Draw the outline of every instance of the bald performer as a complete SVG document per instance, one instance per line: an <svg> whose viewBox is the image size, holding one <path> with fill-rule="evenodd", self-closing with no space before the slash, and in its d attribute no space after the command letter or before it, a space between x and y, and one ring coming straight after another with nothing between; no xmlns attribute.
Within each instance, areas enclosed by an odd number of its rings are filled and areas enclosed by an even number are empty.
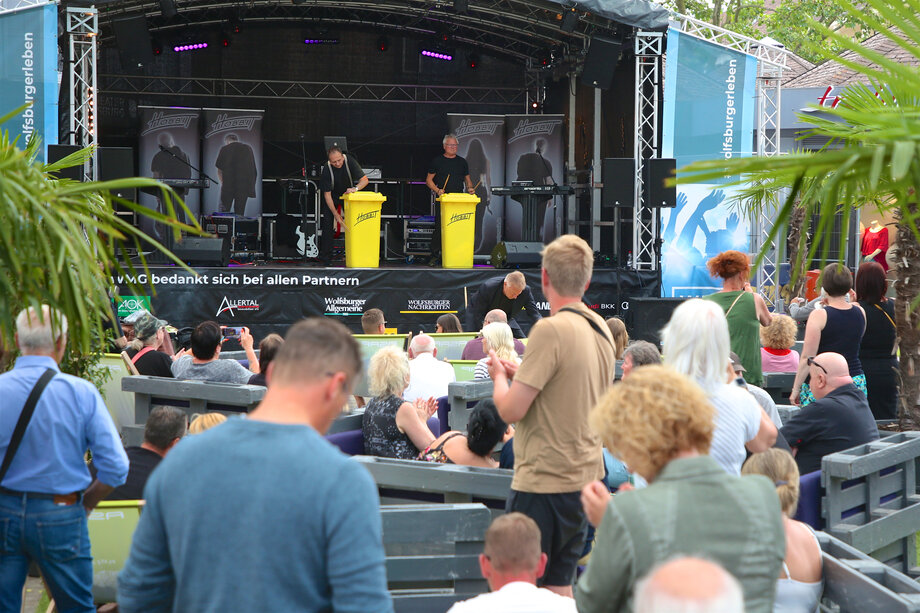
<svg viewBox="0 0 920 613"><path fill-rule="evenodd" d="M827 352L807 359L809 369L810 385L816 400L792 416L780 430L791 447L801 474L821 470L821 459L826 455L879 439L877 427L867 401L866 394L853 384L846 359L838 353Z"/></svg>
<svg viewBox="0 0 920 613"><path fill-rule="evenodd" d="M742 590L739 582L719 565L699 558L681 557L664 563L655 568L636 585L635 611L647 613L744 613L744 602Z"/></svg>
<svg viewBox="0 0 920 613"><path fill-rule="evenodd" d="M495 277L484 282L471 298L467 313L467 330L474 330L485 317L490 310L498 309L504 312L506 316L506 321L512 329L515 338L522 338L526 336L514 318L524 309L535 321L542 318L529 287L527 287L524 275L519 271L514 271L502 277Z"/></svg>

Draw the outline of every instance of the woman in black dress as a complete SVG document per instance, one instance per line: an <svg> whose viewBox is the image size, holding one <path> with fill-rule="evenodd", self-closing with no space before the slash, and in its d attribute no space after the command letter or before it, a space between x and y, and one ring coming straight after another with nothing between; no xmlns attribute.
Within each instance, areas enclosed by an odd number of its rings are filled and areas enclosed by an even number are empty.
<svg viewBox="0 0 920 613"><path fill-rule="evenodd" d="M898 361L897 356L895 315L893 301L886 298L887 282L883 267L876 262L866 262L858 268L855 284L857 299L865 312L866 328L860 348L859 357L866 379L868 402L875 419L898 419Z"/></svg>

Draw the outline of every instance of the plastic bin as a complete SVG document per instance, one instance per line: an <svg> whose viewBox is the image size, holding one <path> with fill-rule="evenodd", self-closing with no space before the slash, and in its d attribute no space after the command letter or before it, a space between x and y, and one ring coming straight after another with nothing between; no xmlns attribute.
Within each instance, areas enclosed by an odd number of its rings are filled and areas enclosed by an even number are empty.
<svg viewBox="0 0 920 613"><path fill-rule="evenodd" d="M810 270L806 272L805 300L810 301L816 298L820 295L821 288L818 284L819 278L821 274L822 270Z"/></svg>
<svg viewBox="0 0 920 613"><path fill-rule="evenodd" d="M441 213L442 267L447 268L472 268L475 238L475 228L476 206L481 201L479 197L466 193L445 193L439 197Z"/></svg>
<svg viewBox="0 0 920 613"><path fill-rule="evenodd" d="M347 268L379 268L380 234L380 219L382 204L387 198L381 194L370 191L358 191L353 193L347 193L342 196L344 203L344 217L346 224L345 238L346 264Z"/></svg>

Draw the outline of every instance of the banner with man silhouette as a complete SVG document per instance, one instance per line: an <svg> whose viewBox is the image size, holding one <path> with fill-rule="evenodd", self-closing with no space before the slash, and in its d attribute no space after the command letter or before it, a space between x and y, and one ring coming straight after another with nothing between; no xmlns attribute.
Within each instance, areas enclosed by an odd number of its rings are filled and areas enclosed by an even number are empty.
<svg viewBox="0 0 920 613"><path fill-rule="evenodd" d="M492 186L505 186L505 119L502 115L453 114L448 113L447 118L449 132L457 136L459 142L458 155L465 158L469 166L470 175L481 203L477 204L475 254L490 254L497 241L500 240L503 223L505 197L491 194Z"/></svg>
<svg viewBox="0 0 920 613"><path fill-rule="evenodd" d="M668 35L665 81L662 156L676 158L678 169L696 161L752 155L755 110L755 82L757 63L754 57L713 44L671 29ZM694 297L708 294L721 285L720 280L711 278L706 268L708 259L728 249L750 252L750 226L748 217L734 205L732 196L736 188L722 187L724 182L678 185L676 208L662 210L661 226L662 246L662 295L666 297Z"/></svg>
<svg viewBox="0 0 920 613"><path fill-rule="evenodd" d="M200 138L199 127L200 109L190 108L139 106L141 122L138 147L139 175L159 179L168 183L175 182L174 188L197 219L200 213L200 190L181 186L182 182L200 178L198 172L191 168L200 166ZM163 204L154 193L139 192L139 203L149 209L166 212ZM162 227L146 218L140 218L141 229L161 241L165 238Z"/></svg>
<svg viewBox="0 0 920 613"><path fill-rule="evenodd" d="M202 214L228 213L246 217L260 217L262 213L262 154L263 150L262 127L264 110L253 110L204 109L204 140L202 162L204 171L216 180L205 193Z"/></svg>
<svg viewBox="0 0 920 613"><path fill-rule="evenodd" d="M536 185L563 185L564 133L564 115L528 115L505 115L506 159L505 175L507 184L517 181L529 181ZM538 235L546 244L554 239L562 230L564 208L561 196L550 196L546 198L531 198L529 203L522 197L508 197L505 204L505 240L518 241L522 236L523 206L537 206Z"/></svg>

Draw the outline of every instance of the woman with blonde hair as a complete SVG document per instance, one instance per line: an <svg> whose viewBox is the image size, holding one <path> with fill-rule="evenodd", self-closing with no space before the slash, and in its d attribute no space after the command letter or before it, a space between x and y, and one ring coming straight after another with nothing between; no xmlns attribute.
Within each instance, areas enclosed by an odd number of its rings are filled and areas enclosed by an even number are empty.
<svg viewBox="0 0 920 613"><path fill-rule="evenodd" d="M773 485L762 477L742 477L729 474L708 454L714 433L715 411L703 390L687 377L666 366L648 365L633 371L628 378L613 387L591 412L590 423L613 455L650 483L646 488L634 490L623 486L612 498L606 485L598 480L584 487L581 498L586 516L597 529L592 557L574 595L579 613L632 611L631 600L636 581L660 562L689 551L713 560L729 570L742 584L748 613L769 613L783 557L781 513Z"/></svg>
<svg viewBox="0 0 920 613"><path fill-rule="evenodd" d="M626 347L629 343L629 336L623 321L616 317L611 317L605 321L612 334L615 346L615 358L619 360L623 359L623 355Z"/></svg>
<svg viewBox="0 0 920 613"><path fill-rule="evenodd" d="M474 367L474 379L491 379L488 371L489 361L489 351L494 350L498 358L519 364L521 360L515 350L512 330L508 324L501 322L493 322L484 326L481 333L483 350L487 357L480 359Z"/></svg>
<svg viewBox="0 0 920 613"><path fill-rule="evenodd" d="M386 346L377 351L371 359L368 370L370 391L374 395L365 408L362 425L366 455L404 459L414 459L436 439L427 424L427 419L437 412L437 402L434 398L418 399L412 404L403 400L403 395L409 383L409 362L406 353L394 346Z"/></svg>
<svg viewBox="0 0 920 613"><path fill-rule="evenodd" d="M198 414L194 416L188 428L188 434L193 435L199 434L225 422L227 418L223 414L215 412L208 412L210 413Z"/></svg>
<svg viewBox="0 0 920 613"><path fill-rule="evenodd" d="M762 345L761 354L763 372L797 372L800 357L798 352L792 349L795 343L798 327L795 321L790 316L778 314L773 316L770 325L760 328L760 336Z"/></svg>
<svg viewBox="0 0 920 613"><path fill-rule="evenodd" d="M816 610L823 590L822 551L815 535L808 525L792 519L798 506L799 496L799 470L793 457L785 450L774 448L767 451L754 454L747 460L742 468L742 475L763 475L774 483L782 508L786 548L785 558L782 565L783 570L777 581L776 596L773 613L810 613Z"/></svg>

